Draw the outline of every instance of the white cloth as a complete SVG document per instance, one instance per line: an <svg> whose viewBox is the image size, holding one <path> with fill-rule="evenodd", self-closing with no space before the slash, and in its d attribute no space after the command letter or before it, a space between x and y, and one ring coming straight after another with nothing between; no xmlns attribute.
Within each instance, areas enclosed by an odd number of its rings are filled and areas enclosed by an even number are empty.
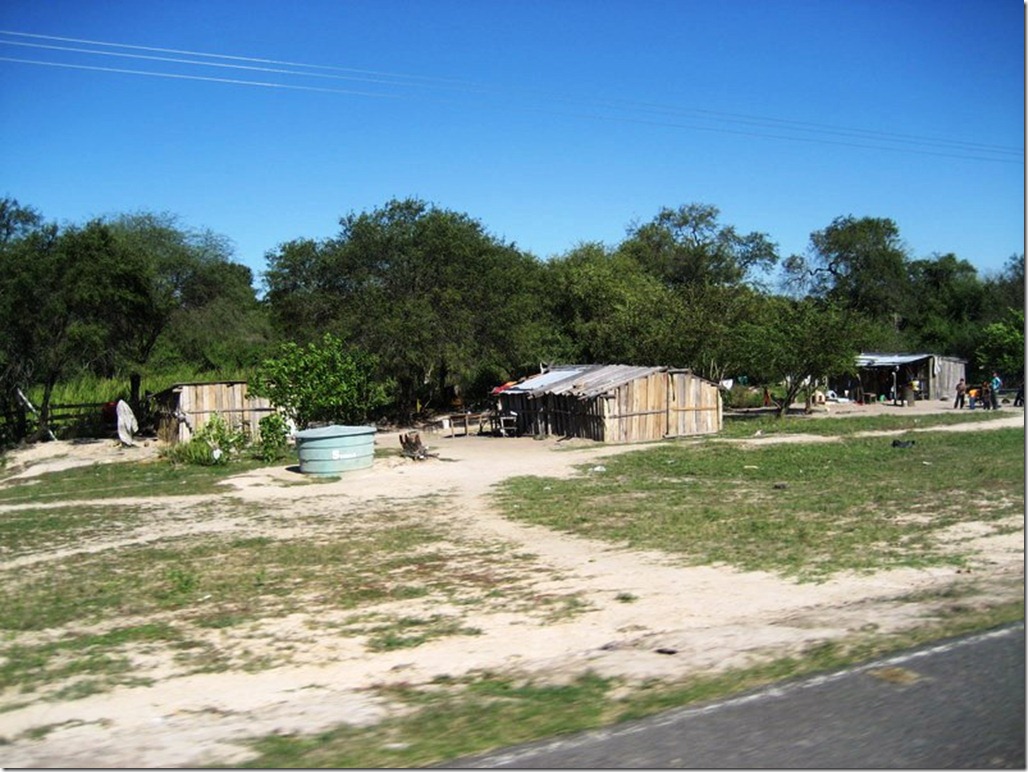
<svg viewBox="0 0 1028 772"><path fill-rule="evenodd" d="M138 423L130 406L123 400L119 400L116 407L117 423L117 429L119 438L123 445L130 446L134 446L133 436L138 430Z"/></svg>

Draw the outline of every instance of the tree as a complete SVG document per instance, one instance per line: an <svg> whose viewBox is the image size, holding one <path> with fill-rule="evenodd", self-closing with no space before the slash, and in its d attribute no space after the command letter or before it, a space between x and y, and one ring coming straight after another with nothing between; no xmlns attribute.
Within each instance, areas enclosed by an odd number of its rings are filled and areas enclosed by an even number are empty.
<svg viewBox="0 0 1028 772"><path fill-rule="evenodd" d="M269 255L268 300L277 325L287 321L304 337L329 331L377 357L382 377L396 383L397 414L405 419L414 413L418 404L445 406L451 393L478 382L482 367L511 371L523 366L534 354L530 348L543 337L537 299L541 271L533 258L494 238L469 216L441 209L415 199L389 201L382 209L342 217L340 235L326 242L294 242ZM280 328L284 336L292 331Z"/></svg>
<svg viewBox="0 0 1028 772"><path fill-rule="evenodd" d="M719 210L714 206L702 204L687 204L676 209L664 208L647 224L630 226L626 240L619 245L619 251L629 256L647 271L671 287L690 285L709 285L726 286L739 284L750 278L756 269L771 269L778 261L777 247L764 234L753 232L742 236L732 227L718 224Z"/></svg>
<svg viewBox="0 0 1028 772"><path fill-rule="evenodd" d="M997 370L1008 379L1017 379L1023 382L1025 354L1025 310L1009 308L1003 320L992 323L985 327L976 354L976 363L982 372L987 374Z"/></svg>
<svg viewBox="0 0 1028 772"><path fill-rule="evenodd" d="M232 261L232 247L227 239L208 230L193 230L183 227L174 216L167 214L137 213L112 218L108 223L121 247L141 264L148 293L148 305L133 321L131 346L116 368L132 371L140 370L154 359L160 364L173 366L184 364L203 370L239 367L255 363L268 338L268 326L255 294L252 273L248 267Z"/></svg>
<svg viewBox="0 0 1028 772"><path fill-rule="evenodd" d="M342 341L326 332L320 343L312 342L303 347L291 342L283 344L277 356L264 360L247 386L252 396L265 397L288 414L301 429L315 422L351 424L364 424L372 413L386 402L385 388L373 379L376 363L373 357L359 351L347 349Z"/></svg>
<svg viewBox="0 0 1028 772"><path fill-rule="evenodd" d="M759 324L746 324L739 332L749 359L748 373L754 381L770 385L784 382L786 393L778 412L782 417L803 390L809 389L815 378L855 373L857 359L866 331L860 317L836 305L810 298L798 300L777 297L768 299L765 316Z"/></svg>
<svg viewBox="0 0 1028 772"><path fill-rule="evenodd" d="M911 291L905 327L905 334L911 350L943 353L971 360L974 352L977 326L982 317L986 297L985 288L972 265L951 253L908 263L908 272Z"/></svg>
<svg viewBox="0 0 1028 772"><path fill-rule="evenodd" d="M562 358L588 362L634 364L647 364L670 361L679 349L680 337L674 328L682 319L681 309L673 293L655 277L647 273L631 258L619 252L611 252L598 242L580 245L562 257L552 260L547 268L550 312L565 345Z"/></svg>
<svg viewBox="0 0 1028 772"><path fill-rule="evenodd" d="M827 299L889 326L893 331L898 331L907 311L907 302L910 297L906 252L901 243L898 227L891 219L870 217L856 218L851 215L837 218L826 228L811 234L809 257L793 255L785 263L786 274L793 286L807 289L813 296Z"/></svg>
<svg viewBox="0 0 1028 772"><path fill-rule="evenodd" d="M733 375L746 373L752 357L749 350L751 334L757 335L756 331L771 323L765 319L770 300L767 296L744 285L732 286L696 286L680 288L676 294L681 309L681 317L677 325L679 349L669 363L690 368L699 374L715 382L720 382Z"/></svg>
<svg viewBox="0 0 1028 772"><path fill-rule="evenodd" d="M135 321L145 315L149 299L143 271L137 256L122 248L109 227L98 220L81 227L70 227L61 232L54 226L42 227L8 243L0 251L0 322L5 331L3 360L9 365L17 363L16 370L6 369L7 388L26 388L31 384L41 385L44 392L39 406L41 431L47 431L53 388L61 379L86 369L102 368L117 360L131 344Z"/></svg>

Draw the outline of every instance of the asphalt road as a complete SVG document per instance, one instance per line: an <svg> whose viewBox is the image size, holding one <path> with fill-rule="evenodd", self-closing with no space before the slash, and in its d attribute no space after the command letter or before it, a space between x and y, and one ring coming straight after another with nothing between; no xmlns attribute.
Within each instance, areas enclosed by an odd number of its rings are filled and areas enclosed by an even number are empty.
<svg viewBox="0 0 1028 772"><path fill-rule="evenodd" d="M1023 623L902 653L845 671L789 682L717 703L671 711L648 719L443 764L448 768L911 768L1025 768L1025 640Z"/></svg>

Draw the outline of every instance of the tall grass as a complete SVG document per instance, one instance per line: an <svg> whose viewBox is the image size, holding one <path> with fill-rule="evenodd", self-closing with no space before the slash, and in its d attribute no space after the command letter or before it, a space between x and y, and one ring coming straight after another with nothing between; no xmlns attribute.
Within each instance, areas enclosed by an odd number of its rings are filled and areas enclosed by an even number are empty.
<svg viewBox="0 0 1028 772"><path fill-rule="evenodd" d="M83 374L59 383L55 386L51 398L51 404L58 405L101 403L129 397L130 381L128 377L106 378L88 374ZM202 372L186 365L173 368L164 368L158 372L142 374L141 392L157 393L179 383L248 380L251 372L242 369ZM37 384L26 391L26 395L38 407L43 397L43 387Z"/></svg>

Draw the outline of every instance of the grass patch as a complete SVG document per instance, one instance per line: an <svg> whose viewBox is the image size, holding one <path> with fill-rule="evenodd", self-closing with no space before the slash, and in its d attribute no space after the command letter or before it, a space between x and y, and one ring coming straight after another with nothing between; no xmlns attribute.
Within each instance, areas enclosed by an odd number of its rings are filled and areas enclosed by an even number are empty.
<svg viewBox="0 0 1028 772"><path fill-rule="evenodd" d="M964 558L939 542L940 530L964 522L994 521L1024 512L1024 429L1002 429L983 433L919 432L912 448L893 448L889 437L852 437L830 444L780 444L747 449L714 441L699 443L669 443L604 459L602 473L583 465L581 476L566 480L532 477L513 478L500 486L499 501L511 517L585 536L641 548L677 553L690 564L728 564L744 570L765 570L804 580L823 580L840 571L870 571L903 566L961 565Z"/></svg>
<svg viewBox="0 0 1028 772"><path fill-rule="evenodd" d="M1010 411L998 410L955 411L947 413L910 414L897 407L895 415L856 416L852 415L836 418L808 415L790 415L780 418L769 413L751 414L725 414L722 431L719 436L729 438L748 438L759 430L763 435L800 433L824 436L851 436L858 433L874 431L907 431L968 423L982 423L1010 416Z"/></svg>
<svg viewBox="0 0 1028 772"><path fill-rule="evenodd" d="M409 768L439 765L506 747L642 718L667 710L724 699L779 682L856 665L917 645L1024 619L1023 602L968 613L964 612L922 629L888 636L867 633L844 640L816 644L798 656L780 658L753 667L700 676L673 683L655 681L633 686L587 672L565 685L544 684L491 674L459 679L442 678L424 689L393 687L381 690L382 696L405 707L406 712L367 728L344 726L314 735L271 735L253 742L258 756L242 765L249 768Z"/></svg>
<svg viewBox="0 0 1028 772"><path fill-rule="evenodd" d="M463 625L460 620L442 615L434 615L428 618L406 617L398 619L391 625L379 626L370 637L367 645L370 650L377 652L416 647L433 639L458 635L481 635L481 630Z"/></svg>
<svg viewBox="0 0 1028 772"><path fill-rule="evenodd" d="M186 495L202 495L225 491L219 486L227 477L267 466L264 462L245 458L223 466L203 466L181 465L159 459L145 462L123 462L96 464L40 474L34 477L0 481L0 504L18 504L49 503L64 499L76 501L125 497L156 497Z"/></svg>
<svg viewBox="0 0 1028 772"><path fill-rule="evenodd" d="M70 633L55 641L36 645L14 645L3 647L0 662L0 691L14 687L24 693L33 691L42 684L65 680L73 681L57 696L64 699L80 698L120 683L133 681L131 661L123 652L129 644L152 643L167 643L180 640L181 632L166 623L151 623L136 626L120 627L101 634Z"/></svg>
<svg viewBox="0 0 1028 772"><path fill-rule="evenodd" d="M0 513L0 555L8 558L39 551L51 550L64 545L73 544L102 534L136 526L141 520L140 508L114 507L79 507L24 508Z"/></svg>

